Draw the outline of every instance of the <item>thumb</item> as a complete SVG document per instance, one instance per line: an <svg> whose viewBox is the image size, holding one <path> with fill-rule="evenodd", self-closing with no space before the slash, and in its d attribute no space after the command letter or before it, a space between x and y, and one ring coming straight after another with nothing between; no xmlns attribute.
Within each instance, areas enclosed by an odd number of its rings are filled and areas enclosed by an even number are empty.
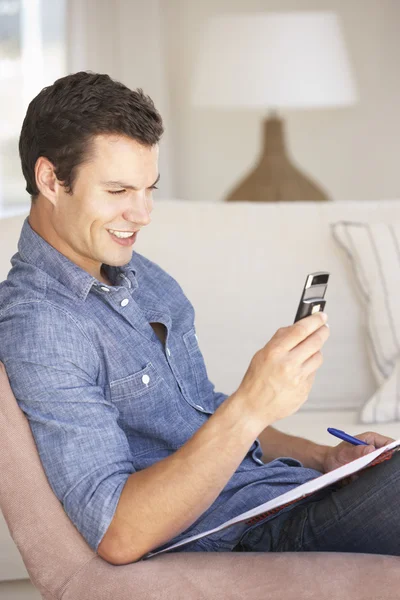
<svg viewBox="0 0 400 600"><path fill-rule="evenodd" d="M376 450L375 446L373 445L367 445L369 446L365 446L362 450L361 456L363 456L368 454Z"/></svg>

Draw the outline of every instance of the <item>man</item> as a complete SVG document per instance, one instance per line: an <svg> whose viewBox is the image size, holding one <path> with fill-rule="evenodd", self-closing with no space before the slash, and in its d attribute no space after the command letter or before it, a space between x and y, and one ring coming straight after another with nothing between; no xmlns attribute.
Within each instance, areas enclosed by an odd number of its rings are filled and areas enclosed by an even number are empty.
<svg viewBox="0 0 400 600"><path fill-rule="evenodd" d="M335 447L321 446L308 440L282 434L270 425L297 411L306 400L322 360L321 349L330 334L322 315L315 314L290 327L282 328L254 356L238 390L230 396L215 392L207 374L195 332L194 310L179 284L156 264L132 249L140 230L151 223L152 193L158 180L158 144L163 132L162 120L150 98L101 74L81 72L63 77L41 91L29 105L20 136L20 160L33 206L25 219L10 273L0 287L0 354L17 400L28 419L48 481L72 521L93 549L112 565L138 561L151 551L212 528L233 517L392 440L370 431L359 436L370 445L356 448L344 442ZM346 486L332 486L252 528L242 523L181 547L177 551L284 550L306 549L398 553L398 528L393 527L394 513L381 521L377 508L388 492L385 478L396 472L396 457L365 472ZM396 507L398 485L390 498ZM364 531L366 514L371 515L371 524ZM355 527L355 512L362 520Z"/></svg>

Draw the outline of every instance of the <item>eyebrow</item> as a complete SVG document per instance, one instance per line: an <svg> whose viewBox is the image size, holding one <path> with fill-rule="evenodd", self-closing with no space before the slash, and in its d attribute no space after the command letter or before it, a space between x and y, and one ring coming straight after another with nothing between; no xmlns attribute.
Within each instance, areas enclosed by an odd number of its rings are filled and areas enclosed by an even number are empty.
<svg viewBox="0 0 400 600"><path fill-rule="evenodd" d="M103 185L117 187L121 187L127 189L131 189L137 191L141 188L138 188L129 184L126 184L120 181L105 181L103 182L99 182ZM149 187L153 187L160 179L160 173L159 173L157 178L154 183Z"/></svg>

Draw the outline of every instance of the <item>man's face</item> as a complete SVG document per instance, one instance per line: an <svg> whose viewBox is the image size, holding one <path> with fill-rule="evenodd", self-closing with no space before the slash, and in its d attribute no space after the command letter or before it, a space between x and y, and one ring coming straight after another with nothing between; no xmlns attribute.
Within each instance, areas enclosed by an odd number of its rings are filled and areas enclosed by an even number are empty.
<svg viewBox="0 0 400 600"><path fill-rule="evenodd" d="M109 229L120 231L135 231L151 223L150 214L153 208L152 189L158 178L158 145L146 147L127 137L115 135L101 135L94 138L94 152L92 160L79 166L77 176L73 186L73 194L69 195L60 186L57 200L51 218L57 244L57 249L82 268L98 278L102 262L114 266L120 266L128 263L132 256L132 245L122 245L110 234ZM137 189L130 189L126 186L131 186Z"/></svg>

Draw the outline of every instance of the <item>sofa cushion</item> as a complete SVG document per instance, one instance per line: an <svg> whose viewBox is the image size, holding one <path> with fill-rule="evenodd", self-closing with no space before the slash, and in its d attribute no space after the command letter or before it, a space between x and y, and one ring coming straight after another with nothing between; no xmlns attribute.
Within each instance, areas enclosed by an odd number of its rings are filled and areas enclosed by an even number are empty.
<svg viewBox="0 0 400 600"><path fill-rule="evenodd" d="M360 414L362 422L368 423L400 420L400 297L400 223L370 223L341 221L332 225L332 232L335 239L345 251L351 263L360 302L365 312L365 336L370 362L378 387L362 408Z"/></svg>

